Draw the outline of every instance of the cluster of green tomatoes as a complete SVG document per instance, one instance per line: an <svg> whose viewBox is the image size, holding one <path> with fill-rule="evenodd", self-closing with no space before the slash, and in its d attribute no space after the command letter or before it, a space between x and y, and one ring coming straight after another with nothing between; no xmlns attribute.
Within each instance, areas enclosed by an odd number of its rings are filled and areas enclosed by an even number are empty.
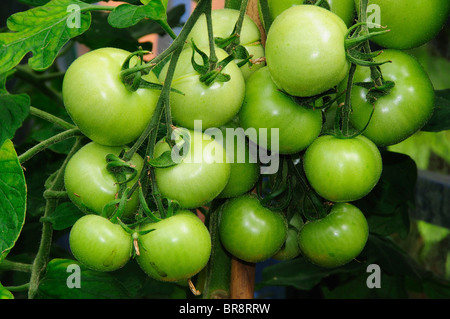
<svg viewBox="0 0 450 319"><path fill-rule="evenodd" d="M214 47L217 61L226 61L211 82L204 72L209 66L210 49L206 15L200 16L191 31L173 69L168 61L156 75L153 71L141 75L149 83L163 84L168 72L172 72L170 99L170 125L174 132L184 131L172 140L167 135L146 149L140 149L124 160L132 145L148 127L156 108L161 90L142 88L130 91L121 81L120 73L126 60L131 68L139 63L137 56L128 60L130 52L110 47L91 51L76 59L67 70L63 85L64 104L73 121L90 141L71 157L65 171L65 186L71 200L86 214L75 223L70 234L70 247L75 257L86 266L99 271L112 271L121 268L134 256L141 268L151 277L166 281L186 280L197 274L207 265L211 252L211 237L208 228L194 211L219 198L225 201L220 210L219 236L225 250L239 259L254 263L270 258L287 259L302 255L319 266L335 267L348 263L359 255L366 243L369 231L366 217L352 202L366 196L378 182L382 171L382 159L378 148L398 143L418 131L432 115L434 104L434 90L429 78L418 62L403 50L426 43L440 30L450 10L448 0L433 0L432 4L417 8L408 1L368 1L380 7L381 22L392 31L370 39L386 49L371 56L382 74L381 83L388 91L371 101L369 92L374 91L371 67L358 65L353 71L351 93L347 94L351 66L349 34L360 1L328 1L328 9L301 1L270 0L271 24L266 26L267 40L263 47L259 28L249 17L245 16L238 39L250 58L244 61L230 59L229 41L239 16L239 11L230 9L213 10L211 16L214 35L223 45ZM235 139L231 146L205 132L216 127L226 137L228 128L271 132L277 128L277 147L268 151L284 156L299 155L307 181L317 195L330 204L327 217L305 221L299 214L289 220L283 212L268 208L252 190L262 177L259 163L251 158L250 145L259 145L267 136L253 135L245 140ZM350 100L352 108L348 120L356 134L345 134L340 130L330 130L329 124ZM150 167L151 160L172 153L176 145L186 146L178 162L170 165ZM167 212L158 211L148 200L155 194L171 203ZM329 107L323 107L324 96L334 96L334 103ZM114 163L121 164L121 174L114 174ZM195 121L201 121L203 131L195 130ZM236 160L243 150L245 155L242 160ZM410 17L412 27L405 27ZM302 103L313 100L313 106Z"/></svg>

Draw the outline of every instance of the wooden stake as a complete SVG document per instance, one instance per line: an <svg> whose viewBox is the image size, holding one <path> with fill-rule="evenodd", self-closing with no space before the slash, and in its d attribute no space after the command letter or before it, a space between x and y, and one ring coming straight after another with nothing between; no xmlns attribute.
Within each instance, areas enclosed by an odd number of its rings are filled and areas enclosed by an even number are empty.
<svg viewBox="0 0 450 319"><path fill-rule="evenodd" d="M255 275L255 268L256 268L254 263L248 263L233 257L232 259L231 268L230 299L253 299L254 295Z"/></svg>
<svg viewBox="0 0 450 319"><path fill-rule="evenodd" d="M261 42L265 47L265 43L266 37L265 31L260 20L258 8L258 0L249 0L246 13L257 25L261 33Z"/></svg>

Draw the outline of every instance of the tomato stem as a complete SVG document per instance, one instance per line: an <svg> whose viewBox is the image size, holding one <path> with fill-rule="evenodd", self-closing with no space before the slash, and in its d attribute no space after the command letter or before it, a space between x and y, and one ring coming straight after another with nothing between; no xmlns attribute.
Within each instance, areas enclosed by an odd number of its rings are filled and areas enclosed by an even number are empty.
<svg viewBox="0 0 450 319"><path fill-rule="evenodd" d="M307 211L303 208L303 214L307 220L312 220L325 217L327 215L327 211L324 205L322 200L311 187L307 181L305 174L304 176L304 171L301 163L297 165L295 165L293 159L288 161L288 165L289 169L294 175L299 183L305 196L312 208L317 215L313 216ZM300 166L300 170L298 167L296 166Z"/></svg>
<svg viewBox="0 0 450 319"><path fill-rule="evenodd" d="M49 221L45 221L56 208L59 200L53 198L51 199L47 199L43 217L41 239L38 251L32 265L29 290L28 291L28 298L33 299L36 295L41 277L45 270L46 269L52 244L53 230L52 225ZM78 137L72 148L54 177L48 190L53 191L62 191L64 188L64 173L66 165L72 156L83 146L82 137Z"/></svg>
<svg viewBox="0 0 450 319"><path fill-rule="evenodd" d="M211 70L215 69L217 64L218 60L215 50L215 43L213 29L211 13L212 13L212 1L207 1L207 6L205 10L206 20L207 24L208 38L210 52L209 56L210 70Z"/></svg>
<svg viewBox="0 0 450 319"><path fill-rule="evenodd" d="M261 12L262 17L262 21L264 28L266 32L270 29L270 25L272 24L272 21L270 9L268 4L268 0L259 0L259 4Z"/></svg>
<svg viewBox="0 0 450 319"><path fill-rule="evenodd" d="M38 153L46 149L55 144L65 140L73 137L82 136L81 132L78 128L74 128L62 132L51 137L35 145L19 156L19 162L22 164L30 159Z"/></svg>
<svg viewBox="0 0 450 319"><path fill-rule="evenodd" d="M72 129L76 128L76 126L65 121L64 120L49 113L32 106L30 106L30 114L38 117L52 123L65 129Z"/></svg>

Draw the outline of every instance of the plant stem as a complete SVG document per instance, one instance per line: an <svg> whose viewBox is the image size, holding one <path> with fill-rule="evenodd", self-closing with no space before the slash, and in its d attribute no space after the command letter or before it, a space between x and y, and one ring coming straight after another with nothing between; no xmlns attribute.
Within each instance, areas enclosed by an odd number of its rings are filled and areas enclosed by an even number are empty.
<svg viewBox="0 0 450 319"><path fill-rule="evenodd" d="M249 0L242 0L241 6L240 8L240 12L238 20L236 24L235 33L238 35L240 35L242 28L243 23L245 16ZM239 36L236 41L239 43L240 43Z"/></svg>
<svg viewBox="0 0 450 319"><path fill-rule="evenodd" d="M266 30L266 34L269 29L272 22L272 20L270 10L268 3L268 0L259 0L260 7L262 15L262 21L264 28Z"/></svg>
<svg viewBox="0 0 450 319"><path fill-rule="evenodd" d="M364 34L368 34L369 32L367 24L364 22L367 22L367 12L368 0L360 0L360 7L359 14L358 12L360 22L363 22L360 33ZM381 73L378 66L370 66L371 71L372 79L375 83L378 86L382 86L383 84ZM364 42L363 48L364 52L368 54L371 52L370 45L369 41L368 40Z"/></svg>
<svg viewBox="0 0 450 319"><path fill-rule="evenodd" d="M212 9L212 1L207 1L207 6L205 10L208 34L209 44L210 53L209 54L209 60L211 65L210 70L215 68L218 61L218 59L215 50L215 43L213 31L212 19L211 15Z"/></svg>
<svg viewBox="0 0 450 319"><path fill-rule="evenodd" d="M304 216L309 220L314 219L321 218L326 216L327 212L320 197L313 190L308 183L301 164L298 165L302 168L298 169L296 165L294 164L293 160L289 160L288 163L289 170L293 173L299 183L302 190L306 197L306 198L313 207L314 211L316 212L317 216L314 217L308 214Z"/></svg>
<svg viewBox="0 0 450 319"><path fill-rule="evenodd" d="M10 261L5 259L0 264L0 270L8 270L24 272L31 272L32 266L31 264L27 264L23 263Z"/></svg>
<svg viewBox="0 0 450 319"><path fill-rule="evenodd" d="M140 65L141 69L147 68L151 65L153 66L162 61L177 50L182 50L186 40L192 28L200 16L204 11L207 5L211 0L201 0L186 22L180 33L167 49L146 64ZM161 111L165 104L161 97L162 96L168 95L168 92L164 93L164 90L170 91L170 87L167 87L166 83L164 83L160 98L157 105L150 123L135 143L125 155L123 160L129 160L147 139L148 136L153 130L157 130L161 117ZM131 71L135 68L131 68L127 70ZM165 82L167 82L166 78Z"/></svg>
<svg viewBox="0 0 450 319"><path fill-rule="evenodd" d="M350 124L350 114L352 110L351 103L351 96L353 81L354 74L356 69L356 65L352 63L350 67L348 78L346 95L345 102L342 108L342 132L344 136L349 136Z"/></svg>
<svg viewBox="0 0 450 319"><path fill-rule="evenodd" d="M30 106L30 114L38 117L48 121L61 127L65 129L72 129L76 128L76 126L65 121L49 113L32 106Z"/></svg>
<svg viewBox="0 0 450 319"><path fill-rule="evenodd" d="M29 288L30 284L28 283L25 284L17 286L11 286L3 287L6 289L12 292L18 292L27 291Z"/></svg>
<svg viewBox="0 0 450 319"><path fill-rule="evenodd" d="M34 86L51 99L57 101L58 104L63 106L64 105L61 93L54 89L49 86L37 76L35 74L28 66L21 65L17 65L15 68L17 77L33 85Z"/></svg>
<svg viewBox="0 0 450 319"><path fill-rule="evenodd" d="M19 156L19 160L21 164L32 158L33 156L40 152L57 143L67 139L82 135L81 131L77 128L73 128L75 129L70 129L62 132L47 139L34 146Z"/></svg>
<svg viewBox="0 0 450 319"><path fill-rule="evenodd" d="M167 20L157 20L158 24L163 28L172 39L176 39L177 37L177 36L173 30L168 23Z"/></svg>
<svg viewBox="0 0 450 319"><path fill-rule="evenodd" d="M191 30L196 22L200 16L205 10L208 1L212 0L201 0L193 11L184 25L178 36L177 36L169 47L150 61L137 67L128 69L123 71L127 75L137 71L152 67L163 61L170 55L179 47L184 47L187 38Z"/></svg>
<svg viewBox="0 0 450 319"><path fill-rule="evenodd" d="M40 245L32 266L31 273L30 284L28 294L28 299L33 299L36 295L41 277L45 271L48 261L52 242L53 232L52 223L43 220L42 225L42 229ZM67 164L70 159L82 146L82 137L78 137L74 145L62 165L59 169L49 188L50 191L62 191L64 188L64 172ZM44 220L54 211L58 203L58 199L46 199L46 204L43 219Z"/></svg>

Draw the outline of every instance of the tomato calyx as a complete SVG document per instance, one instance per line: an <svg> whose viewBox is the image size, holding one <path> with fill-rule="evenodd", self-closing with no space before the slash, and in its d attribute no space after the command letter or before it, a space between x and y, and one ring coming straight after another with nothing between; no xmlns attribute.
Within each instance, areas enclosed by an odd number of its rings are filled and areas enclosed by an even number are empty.
<svg viewBox="0 0 450 319"><path fill-rule="evenodd" d="M279 91L288 96L297 104L303 107L313 109L324 109L329 107L340 98L343 93L337 93L336 89L333 88L317 95L306 97L299 97L290 95L285 92Z"/></svg>
<svg viewBox="0 0 450 319"><path fill-rule="evenodd" d="M227 65L234 60L234 56L230 55L218 62L217 62L212 59L204 52L196 46L193 40L191 42L191 46L193 50L191 61L194 70L200 74L200 81L204 83L209 87L214 81L223 82L227 82L231 79L230 75L226 74L222 72ZM196 53L200 55L202 59L202 64L198 64L195 60Z"/></svg>
<svg viewBox="0 0 450 319"><path fill-rule="evenodd" d="M151 52L144 50L137 50L128 56L123 63L121 68L120 77L122 81L125 86L129 91L134 92L142 88L160 90L162 90L163 86L162 84L148 81L141 77L149 74L156 65L156 64L151 62L145 63L143 59L144 55ZM132 58L137 56L139 58L137 64L133 66L130 65ZM185 94L180 91L170 87L170 91L175 92L181 94Z"/></svg>

